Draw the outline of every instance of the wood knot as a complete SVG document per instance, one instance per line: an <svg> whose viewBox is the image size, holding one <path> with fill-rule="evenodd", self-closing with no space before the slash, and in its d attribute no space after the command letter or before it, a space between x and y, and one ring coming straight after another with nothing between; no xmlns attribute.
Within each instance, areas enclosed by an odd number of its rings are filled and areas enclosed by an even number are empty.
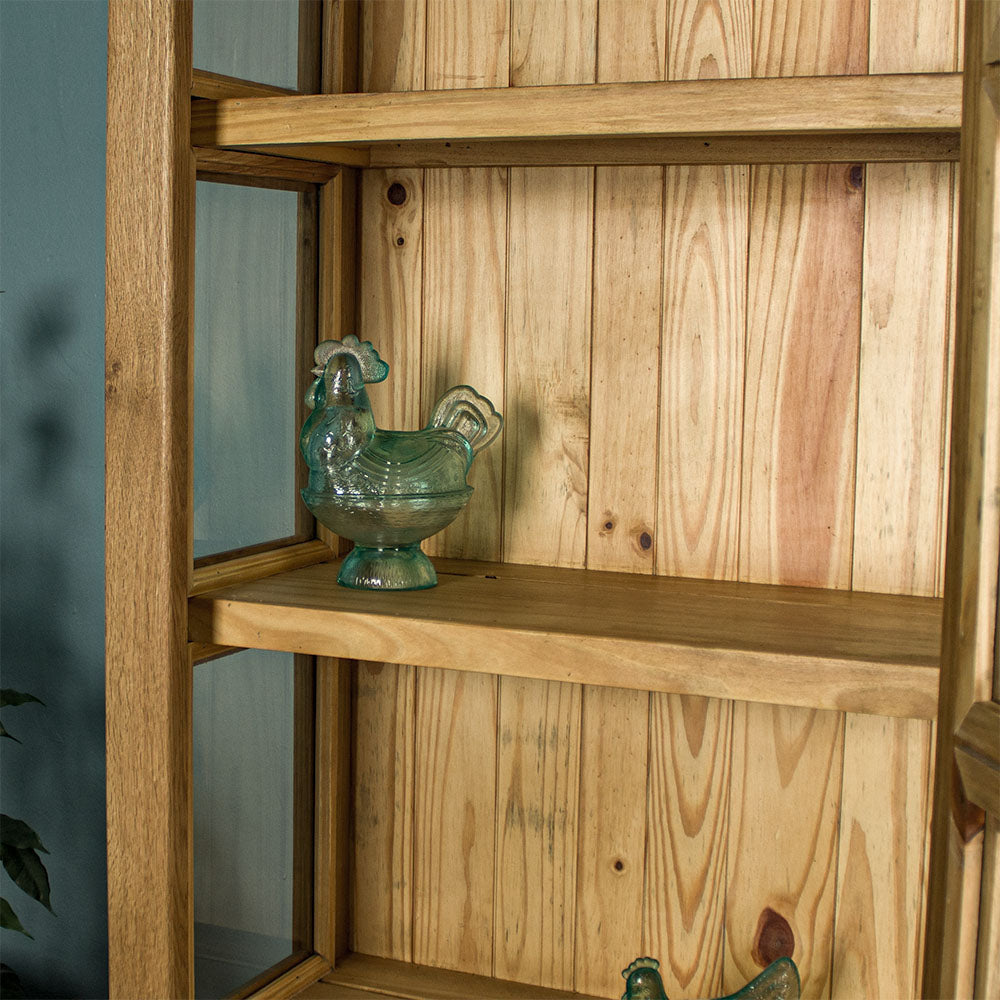
<svg viewBox="0 0 1000 1000"><path fill-rule="evenodd" d="M388 200L392 205L399 206L405 203L408 197L408 193L404 185L394 181L389 187L386 196Z"/></svg>
<svg viewBox="0 0 1000 1000"><path fill-rule="evenodd" d="M616 872L620 872L624 871L625 865L622 859L616 859L613 864L613 867Z"/></svg>
<svg viewBox="0 0 1000 1000"><path fill-rule="evenodd" d="M795 944L793 931L787 920L769 907L765 907L759 918L751 953L754 960L762 969L781 957L792 957Z"/></svg>
<svg viewBox="0 0 1000 1000"><path fill-rule="evenodd" d="M857 163L852 165L848 168L847 177L849 187L855 190L861 190L864 179L864 168L862 164Z"/></svg>
<svg viewBox="0 0 1000 1000"><path fill-rule="evenodd" d="M649 532L643 531L639 536L639 545L642 550L649 550L652 545L652 538Z"/></svg>

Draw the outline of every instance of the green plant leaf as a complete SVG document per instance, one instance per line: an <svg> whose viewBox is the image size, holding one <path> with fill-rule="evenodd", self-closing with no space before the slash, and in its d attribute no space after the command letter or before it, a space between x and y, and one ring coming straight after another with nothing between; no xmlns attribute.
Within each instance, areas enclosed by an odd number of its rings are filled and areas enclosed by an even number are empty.
<svg viewBox="0 0 1000 1000"><path fill-rule="evenodd" d="M17 931L31 938L33 937L21 924L6 898L0 897L0 928Z"/></svg>
<svg viewBox="0 0 1000 1000"><path fill-rule="evenodd" d="M44 705L42 701L36 697L30 694L7 688L0 689L0 708L11 706L16 706L32 702Z"/></svg>
<svg viewBox="0 0 1000 1000"><path fill-rule="evenodd" d="M50 901L50 890L47 872L39 857L33 849L12 847L5 843L0 843L0 859L11 878L24 892L41 903L53 913Z"/></svg>
<svg viewBox="0 0 1000 1000"><path fill-rule="evenodd" d="M6 846L17 848L37 850L45 853L49 853L42 843L36 832L27 824L4 814L0 814L0 843Z"/></svg>

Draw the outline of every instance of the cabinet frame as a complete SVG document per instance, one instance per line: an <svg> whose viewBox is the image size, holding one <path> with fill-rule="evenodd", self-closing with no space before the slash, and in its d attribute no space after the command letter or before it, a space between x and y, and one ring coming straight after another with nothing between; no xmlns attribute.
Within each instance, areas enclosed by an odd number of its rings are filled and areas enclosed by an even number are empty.
<svg viewBox="0 0 1000 1000"><path fill-rule="evenodd" d="M191 7L168 0L113 0L109 5L107 396L107 689L110 990L113 997L193 995L193 937L191 803L191 672L193 659L216 653L221 647L189 643L189 597L333 558L340 541L320 532L321 539L191 571L191 388L194 183L196 164L226 172L299 171L302 181L320 184L321 272L319 307L321 338L340 337L353 326L356 281L352 252L357 180L351 167L474 163L595 162L780 162L858 158L898 160L955 158L956 120L927 126L919 141L905 128L876 137L806 135L795 138L780 159L760 135L758 146L720 135L706 153L702 136L554 137L546 151L524 139L496 144L479 135L455 152L443 153L441 136L421 136L397 153L382 147L321 155L298 144L270 150L298 160L294 168L260 155L260 138L236 136L232 144L256 145L256 151L191 150ZM293 996L335 966L347 952L350 666L343 660L321 660L317 671L317 729L336 734L317 756L315 955L258 992L259 996ZM322 73L325 92L350 90L357 12L354 3L327 0L324 33L331 41ZM947 825L951 733L964 717L950 710L941 717L938 771L937 846ZM946 942L966 955L961 976L949 966L950 956L929 955L925 991L962 992L968 982L968 932L962 944ZM200 75L200 87L225 104L234 84ZM952 463L974 440L976 430L956 421ZM950 920L951 900L932 896L930 928ZM956 623L960 586L949 566L947 620ZM969 528L969 510L956 508L954 492L950 538ZM979 900L978 873L970 866L965 900ZM970 17L972 37L982 41L982 21ZM967 389L956 370L956 401ZM212 137L207 126L195 135L200 143ZM149 478L135 477L135 468L150 468ZM320 102L271 96L259 100ZM956 697L967 709L968 693Z"/></svg>

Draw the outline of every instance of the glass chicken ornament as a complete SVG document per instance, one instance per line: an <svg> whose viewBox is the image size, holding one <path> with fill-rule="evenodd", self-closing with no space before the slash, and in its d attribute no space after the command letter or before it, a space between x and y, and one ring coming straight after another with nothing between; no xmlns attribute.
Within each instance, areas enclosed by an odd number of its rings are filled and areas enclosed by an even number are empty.
<svg viewBox="0 0 1000 1000"><path fill-rule="evenodd" d="M438 582L434 568L420 546L421 541L448 526L463 508L473 492L465 477L476 455L494 441L502 429L502 418L490 401L465 384L451 388L436 402L427 426L417 431L390 431L377 429L365 385L384 381L390 369L370 343L350 334L341 341L327 340L316 346L314 380L305 400L312 411L303 426L298 444L309 469L308 486L302 490L303 501L319 522L337 534L356 544L341 566L338 583L354 589L407 590L431 588Z"/></svg>
<svg viewBox="0 0 1000 1000"><path fill-rule="evenodd" d="M794 962L790 958L782 957L773 962L759 975L735 993L728 995L719 1000L799 1000L801 993L800 978ZM638 958L621 972L626 981L626 989L621 1000L668 1000L659 971L659 962L651 957Z"/></svg>

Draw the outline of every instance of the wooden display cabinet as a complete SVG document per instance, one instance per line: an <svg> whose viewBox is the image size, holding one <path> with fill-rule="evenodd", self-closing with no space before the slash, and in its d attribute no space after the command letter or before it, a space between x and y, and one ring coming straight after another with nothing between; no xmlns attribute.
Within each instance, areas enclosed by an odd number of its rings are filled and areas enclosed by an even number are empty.
<svg viewBox="0 0 1000 1000"><path fill-rule="evenodd" d="M111 989L114 997L192 996L191 675L193 662L247 646L316 656L312 953L254 990L258 997L528 997L621 994L620 969L639 953L658 955L672 998L732 992L777 954L793 954L808 997L996 995L998 908L996 609L1000 491L1000 357L995 302L997 5L789 2L330 0L301 7L321 93L294 93L191 69L191 8L168 0L111 0L109 27L107 403L108 813ZM443 386L467 381L492 397L507 419L502 445L479 460L470 508L430 545L442 582L428 593L365 594L335 587L339 541L324 534L194 568L190 532L193 190L196 176L302 184L319 195L319 275L314 289L320 340L356 331L393 364L388 388L371 394L381 426L414 427Z"/></svg>

